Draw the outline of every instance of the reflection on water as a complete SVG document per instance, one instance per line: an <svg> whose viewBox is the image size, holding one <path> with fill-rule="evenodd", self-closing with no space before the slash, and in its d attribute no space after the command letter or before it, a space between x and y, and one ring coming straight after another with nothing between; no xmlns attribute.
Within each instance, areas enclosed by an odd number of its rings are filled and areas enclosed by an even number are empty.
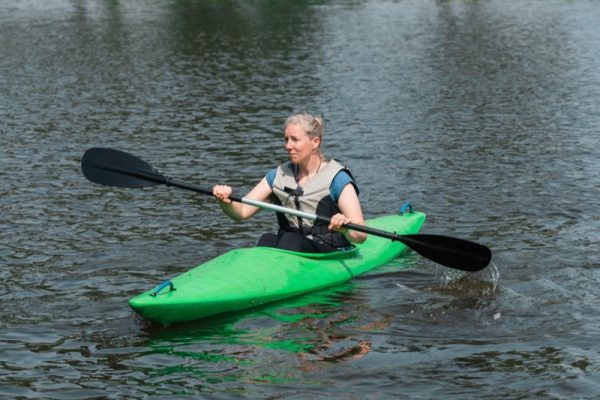
<svg viewBox="0 0 600 400"><path fill-rule="evenodd" d="M334 398L368 397L447 398L484 397L593 398L599 391L597 341L600 334L598 257L600 201L596 184L600 173L598 101L600 94L600 31L596 29L599 4L583 0L566 2L490 1L263 1L121 0L115 1L27 0L0 4L0 279L0 398L136 398L164 396ZM495 264L478 274L466 275L440 268L412 253L344 286L242 313L166 328L157 327L137 318L127 306L128 298L232 248L254 245L258 234L273 229L274 216L263 211L252 222L237 224L225 219L212 198L164 187L135 190L100 187L84 180L78 167L82 153L91 146L115 147L139 156L173 179L204 185L228 181L242 194L284 158L280 125L290 112L306 109L326 116L325 153L348 163L359 183L367 217L395 212L405 200L429 215L424 231L477 240L493 248Z"/></svg>
<svg viewBox="0 0 600 400"><path fill-rule="evenodd" d="M383 331L390 323L391 317L357 326L356 315L349 314L344 305L361 304L351 284L340 287L311 294L260 308L253 312L214 317L207 320L166 328L159 328L149 323L147 327L149 338L147 345L152 350L149 354L127 361L128 365L147 373L150 379L167 379L174 374L178 380L181 371L214 384L230 382L245 383L271 382L280 383L302 381L302 373L327 368L328 363L348 362L366 355L370 350L371 343L369 335L377 331Z"/></svg>

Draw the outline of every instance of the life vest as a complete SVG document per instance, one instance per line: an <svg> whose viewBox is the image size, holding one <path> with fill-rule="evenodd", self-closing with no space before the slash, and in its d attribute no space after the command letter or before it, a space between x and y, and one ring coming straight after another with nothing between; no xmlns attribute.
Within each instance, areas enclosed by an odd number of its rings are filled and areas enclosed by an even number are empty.
<svg viewBox="0 0 600 400"><path fill-rule="evenodd" d="M344 166L335 160L331 160L310 179L304 187L299 187L296 180L297 172L297 166L288 161L278 166L272 188L274 202L288 208L296 209L308 213L328 217L332 216L341 211L337 204L330 195L330 186L335 176L341 171L345 171L352 177L350 171ZM299 217L277 213L280 229L296 231L310 238L332 232L327 229L328 224L324 222L307 220Z"/></svg>

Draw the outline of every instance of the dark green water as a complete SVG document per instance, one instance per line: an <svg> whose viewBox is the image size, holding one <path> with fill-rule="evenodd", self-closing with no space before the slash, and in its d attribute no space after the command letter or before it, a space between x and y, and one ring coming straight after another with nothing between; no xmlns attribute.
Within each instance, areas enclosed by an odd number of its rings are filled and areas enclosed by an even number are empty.
<svg viewBox="0 0 600 400"><path fill-rule="evenodd" d="M28 0L0 3L0 397L8 399L176 398L503 399L594 399L600 395L600 250L600 30L596 29L600 3L592 1L368 1ZM323 114L326 120L325 153L349 163L362 189L361 197L367 218L393 212L406 200L429 215L424 231L472 239L489 245L494 252L494 267L473 276L464 276L410 254L340 287L250 311L177 326L161 327L143 321L128 308L127 299L230 249L253 244L260 233L273 228L274 217L267 212L239 225L223 217L213 199L170 188L114 189L90 184L78 170L82 153L91 146L114 147L137 154L164 173L182 181L206 185L227 181L243 193L285 157L279 128L290 112L304 109Z"/></svg>

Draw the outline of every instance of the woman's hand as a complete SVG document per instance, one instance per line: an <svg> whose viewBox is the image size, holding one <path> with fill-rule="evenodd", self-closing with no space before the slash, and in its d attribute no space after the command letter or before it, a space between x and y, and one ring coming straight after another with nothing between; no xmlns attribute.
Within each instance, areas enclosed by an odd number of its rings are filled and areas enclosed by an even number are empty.
<svg viewBox="0 0 600 400"><path fill-rule="evenodd" d="M344 214L338 213L331 217L330 222L328 229L337 231L343 234L345 234L348 232L348 228L343 227L343 225L348 224L352 222L350 218L345 216Z"/></svg>
<svg viewBox="0 0 600 400"><path fill-rule="evenodd" d="M213 187L213 193L214 197L218 199L221 202L225 204L231 204L232 200L231 201L230 197L232 193L232 189L230 186L222 184L218 184Z"/></svg>

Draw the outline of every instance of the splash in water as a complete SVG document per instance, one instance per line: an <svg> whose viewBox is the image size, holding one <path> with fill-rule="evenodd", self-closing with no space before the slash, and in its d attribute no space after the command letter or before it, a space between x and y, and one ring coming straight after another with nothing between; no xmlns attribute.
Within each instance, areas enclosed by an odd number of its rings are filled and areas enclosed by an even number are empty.
<svg viewBox="0 0 600 400"><path fill-rule="evenodd" d="M442 268L436 269L436 274L444 292L455 293L460 293L461 295L486 296L492 296L496 291L500 276L498 268L493 260L488 267L478 272L468 273L446 268Z"/></svg>

